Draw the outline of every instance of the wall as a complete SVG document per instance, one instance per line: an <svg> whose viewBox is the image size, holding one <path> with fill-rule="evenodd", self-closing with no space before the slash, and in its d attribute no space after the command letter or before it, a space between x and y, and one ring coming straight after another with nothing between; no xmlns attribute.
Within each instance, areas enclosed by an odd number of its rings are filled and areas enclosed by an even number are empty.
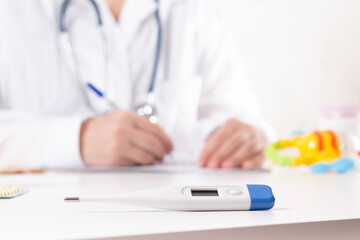
<svg viewBox="0 0 360 240"><path fill-rule="evenodd" d="M351 104L360 104L360 1L351 0L218 0L224 5L230 19L243 58L250 77L253 82L259 101L265 116L281 136L288 135L291 131L301 129L308 130L316 126L318 120L320 106L326 105Z"/></svg>

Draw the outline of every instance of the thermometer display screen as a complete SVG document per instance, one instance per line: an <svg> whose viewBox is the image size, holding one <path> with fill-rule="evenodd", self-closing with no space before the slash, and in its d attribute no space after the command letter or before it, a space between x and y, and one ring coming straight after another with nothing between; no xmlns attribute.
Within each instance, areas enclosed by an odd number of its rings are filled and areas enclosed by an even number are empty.
<svg viewBox="0 0 360 240"><path fill-rule="evenodd" d="M219 196L218 191L216 190L193 190L192 188L191 192L192 196L206 196L204 197L211 196Z"/></svg>

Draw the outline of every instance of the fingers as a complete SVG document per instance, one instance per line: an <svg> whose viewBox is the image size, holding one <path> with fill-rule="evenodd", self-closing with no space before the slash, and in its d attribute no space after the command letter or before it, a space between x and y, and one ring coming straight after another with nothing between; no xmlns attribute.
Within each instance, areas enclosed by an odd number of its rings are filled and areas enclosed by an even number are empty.
<svg viewBox="0 0 360 240"><path fill-rule="evenodd" d="M244 159L239 158L239 159L236 158L230 159L224 162L222 166L224 168L230 169L232 168L241 167L246 170L248 170L256 168L260 166L265 159L265 155L264 155L263 151L261 151L248 158L242 158Z"/></svg>
<svg viewBox="0 0 360 240"><path fill-rule="evenodd" d="M239 148L229 157L223 161L221 167L225 168L229 168L242 167L245 162L249 162L244 165L249 165L249 168L252 168L251 163L251 159L258 155L258 154L262 154L262 149L263 149L260 145L258 139L255 138L245 143Z"/></svg>
<svg viewBox="0 0 360 240"><path fill-rule="evenodd" d="M208 162L208 167L213 168L217 168L221 166L222 162L226 159L242 145L244 141L243 134L242 132L236 132L229 137L227 141L224 142L217 148Z"/></svg>
<svg viewBox="0 0 360 240"><path fill-rule="evenodd" d="M167 152L167 150L160 140L147 132L141 131L135 129L130 132L132 137L130 141L133 145L146 151L151 154L158 160L162 160L164 156Z"/></svg>
<svg viewBox="0 0 360 240"><path fill-rule="evenodd" d="M169 152L173 150L173 146L171 141L161 128L157 125L152 123L147 119L143 117L137 115L133 113L132 116L131 116L134 121L134 126L139 129L150 133L157 137L162 143L164 146L166 150L166 152Z"/></svg>
<svg viewBox="0 0 360 240"><path fill-rule="evenodd" d="M206 144L199 160L199 165L203 167L207 165L210 160L212 156L217 150L220 145L224 142L234 133L236 126L230 122L230 124L228 120L228 122L218 129L211 135Z"/></svg>
<svg viewBox="0 0 360 240"><path fill-rule="evenodd" d="M146 118L138 116L137 114L127 111L119 111L112 114L117 120L114 128L116 132L114 142L123 140L122 146L117 151L121 156L120 158L130 161L134 161L135 164L150 164L163 159L164 155L172 150L172 144L170 140L159 126L151 123ZM122 150L125 154L121 154Z"/></svg>
<svg viewBox="0 0 360 240"><path fill-rule="evenodd" d="M259 165L258 162L262 162L265 158L261 156L267 142L265 134L259 129L250 125L242 123L237 120L229 120L210 137L205 146L199 161L199 165L203 167L216 168L222 167L225 168L244 167L249 169Z"/></svg>
<svg viewBox="0 0 360 240"><path fill-rule="evenodd" d="M108 144L106 152L107 154L106 156L107 160L106 166L121 166L144 165L148 165L156 163L161 158L157 157L157 153L153 151L147 151L151 146L147 143L140 143L136 140L133 142L124 140L114 139L111 144ZM133 139L138 139L143 136L138 133L133 132L137 130L127 130L127 134L131 134ZM146 139L149 136L145 136ZM137 144L142 146L135 145Z"/></svg>
<svg viewBox="0 0 360 240"><path fill-rule="evenodd" d="M135 113L130 111L120 111L113 113L120 121L124 121L128 122L129 125L134 127L140 130L148 132L152 134L156 137L159 138L167 150L167 152L169 152L173 150L173 146L171 141L169 138L159 126L150 122L149 120L143 117L139 116Z"/></svg>
<svg viewBox="0 0 360 240"><path fill-rule="evenodd" d="M79 138L80 152L83 162L89 166L118 166L142 164L151 164L162 159L165 154L172 150L172 145L170 140L159 126L152 124L146 119L142 118L131 112L127 111L118 111L110 114L86 120L82 123Z"/></svg>
<svg viewBox="0 0 360 240"><path fill-rule="evenodd" d="M132 163L138 164L141 165L150 165L155 163L157 159L156 158L153 154L143 149L139 148L135 146L130 145L129 147L128 145L128 150L124 155L125 158Z"/></svg>

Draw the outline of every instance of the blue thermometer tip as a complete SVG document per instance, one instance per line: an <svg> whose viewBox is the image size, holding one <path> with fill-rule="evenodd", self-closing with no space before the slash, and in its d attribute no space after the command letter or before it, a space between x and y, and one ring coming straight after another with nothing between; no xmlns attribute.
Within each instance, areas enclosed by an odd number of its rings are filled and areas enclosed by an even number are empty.
<svg viewBox="0 0 360 240"><path fill-rule="evenodd" d="M87 83L87 86L96 93L99 97L103 97L105 95L93 85L91 83Z"/></svg>

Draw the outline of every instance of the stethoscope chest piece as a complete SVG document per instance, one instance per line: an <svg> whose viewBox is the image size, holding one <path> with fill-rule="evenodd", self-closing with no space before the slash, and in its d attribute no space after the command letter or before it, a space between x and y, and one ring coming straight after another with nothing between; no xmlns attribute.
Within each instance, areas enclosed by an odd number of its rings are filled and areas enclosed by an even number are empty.
<svg viewBox="0 0 360 240"><path fill-rule="evenodd" d="M158 121L158 119L156 115L156 111L155 107L148 104L140 104L136 109L137 114L140 116L148 118L151 123L156 124Z"/></svg>

